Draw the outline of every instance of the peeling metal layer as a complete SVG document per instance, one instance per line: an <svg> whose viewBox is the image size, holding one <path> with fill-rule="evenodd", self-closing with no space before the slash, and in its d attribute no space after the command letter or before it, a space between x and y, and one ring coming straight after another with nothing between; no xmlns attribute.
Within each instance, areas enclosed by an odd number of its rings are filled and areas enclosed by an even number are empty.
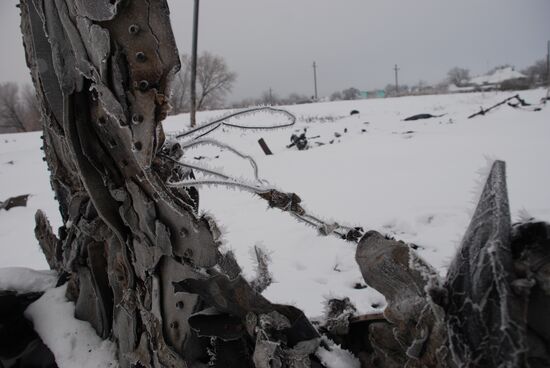
<svg viewBox="0 0 550 368"><path fill-rule="evenodd" d="M58 237L54 236L44 216L37 214L37 232L51 267L58 269L68 281L67 298L76 301L76 316L90 322L103 338L111 337L117 343L119 364L123 368L135 367L200 366L211 347L219 359L217 366L227 359L228 367L251 366L255 332L249 333L246 318L252 310L267 332L267 320L277 325L286 338L282 357L288 366L305 367L318 342L319 335L300 310L296 308L272 304L253 290L240 275L240 267L230 255L221 255L218 249L220 233L216 224L209 216L198 216L198 191L167 188L166 179L176 173L175 165L159 155L165 139L161 124L168 108L166 94L175 70L180 69L178 53L169 23L168 7L165 0L134 0L130 1L102 0L21 0L23 37L27 59L41 106L44 124L44 150L63 221ZM220 328L236 328L208 345L203 345L205 336ZM173 284L183 280L202 287L174 293ZM202 309L217 307L222 317L199 317ZM222 278L211 278L209 273L220 269L228 274Z"/></svg>
<svg viewBox="0 0 550 368"><path fill-rule="evenodd" d="M87 0L75 0L74 2L77 8L79 14L90 19L94 21L105 21L112 20L116 15L120 0L95 0L91 1Z"/></svg>

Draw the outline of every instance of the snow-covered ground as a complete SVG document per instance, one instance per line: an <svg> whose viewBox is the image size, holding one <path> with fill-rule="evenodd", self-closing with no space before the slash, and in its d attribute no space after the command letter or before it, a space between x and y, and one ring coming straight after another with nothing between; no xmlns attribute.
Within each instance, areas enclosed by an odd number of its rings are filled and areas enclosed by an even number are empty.
<svg viewBox="0 0 550 368"><path fill-rule="evenodd" d="M295 127L271 131L254 131L229 128L219 129L210 136L254 157L259 167L260 176L278 189L299 194L309 212L325 220L376 230L420 245L418 252L444 275L469 221L488 163L497 158L507 162L509 191L513 220L529 215L550 222L550 105L538 111L517 110L505 105L483 116L468 120L467 116L516 93L492 92L484 93L409 97L296 105L287 108L299 118ZM353 287L363 280L354 259L354 245L332 237L322 237L312 228L299 223L287 213L267 208L265 201L250 193L219 187L203 187L201 191L201 210L212 214L224 230L224 247L235 252L247 278L253 278L255 270L250 251L257 244L271 253L271 268L275 281L263 294L274 302L295 304L311 317L322 316L325 298L348 296L362 313L384 308L384 298L372 288L358 290ZM0 200L11 196L30 193L28 206L0 212L0 267L15 266L43 269L48 268L34 238L34 214L37 209L45 210L54 226L61 225L57 207L50 188L45 164L42 160L40 133L0 135ZM248 163L226 151L205 147L187 152L184 158L187 162L219 169L233 176L253 179L253 172ZM239 124L262 125L286 123L285 115L259 114L238 120ZM310 150L287 149L290 135L302 133L305 127L310 138ZM168 133L184 130L188 121L187 114L168 118L164 125ZM547 93L544 89L520 92L527 102L536 103ZM406 122L404 118L418 113L447 114L442 117ZM205 122L227 113L217 111L199 113L199 121ZM257 142L261 136L275 154L265 157ZM44 298L56 299L60 295L49 293ZM360 114L350 116L350 110L358 110Z"/></svg>

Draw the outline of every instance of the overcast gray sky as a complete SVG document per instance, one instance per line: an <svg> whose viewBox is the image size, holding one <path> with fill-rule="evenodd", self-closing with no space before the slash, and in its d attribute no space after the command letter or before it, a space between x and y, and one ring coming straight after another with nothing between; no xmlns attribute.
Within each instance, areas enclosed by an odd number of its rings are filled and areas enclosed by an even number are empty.
<svg viewBox="0 0 550 368"><path fill-rule="evenodd" d="M397 63L400 68L400 80L410 85L422 80L432 83L442 80L453 65L468 68L475 74L483 73L495 65L509 63L521 69L546 56L546 43L550 38L550 0L293 0L206 0L201 2L200 15L199 51L207 50L224 57L231 69L239 75L229 100L233 101L248 97L255 97L271 87L278 95L286 95L292 92L313 95L312 62L318 63L319 92L321 96L352 86L365 90L383 87L394 80L392 67ZM16 0L0 0L0 43L2 54L0 61L0 81L30 81L25 64L19 29L19 11L15 8ZM172 24L180 52L191 52L192 0L168 0L171 8Z"/></svg>

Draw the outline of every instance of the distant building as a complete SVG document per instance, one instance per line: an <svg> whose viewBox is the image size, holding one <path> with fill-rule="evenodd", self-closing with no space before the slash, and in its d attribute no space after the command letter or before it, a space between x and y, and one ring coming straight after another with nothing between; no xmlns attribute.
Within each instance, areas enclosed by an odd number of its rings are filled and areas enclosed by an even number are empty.
<svg viewBox="0 0 550 368"><path fill-rule="evenodd" d="M529 82L527 76L517 71L513 67L507 66L506 67L496 68L493 72L483 75L471 78L470 80L458 86L451 84L448 87L448 92L453 93L460 93L481 91L502 90L520 90L529 88Z"/></svg>
<svg viewBox="0 0 550 368"><path fill-rule="evenodd" d="M508 66L501 68L495 70L489 74L471 78L469 82L465 87L472 87L476 90L497 90L502 88L507 85L521 85L527 83L527 76L515 70L513 67Z"/></svg>
<svg viewBox="0 0 550 368"><path fill-rule="evenodd" d="M382 98L386 97L385 91L383 90L374 90L370 91L360 91L360 94L361 98L366 99L371 98L369 99L376 98Z"/></svg>

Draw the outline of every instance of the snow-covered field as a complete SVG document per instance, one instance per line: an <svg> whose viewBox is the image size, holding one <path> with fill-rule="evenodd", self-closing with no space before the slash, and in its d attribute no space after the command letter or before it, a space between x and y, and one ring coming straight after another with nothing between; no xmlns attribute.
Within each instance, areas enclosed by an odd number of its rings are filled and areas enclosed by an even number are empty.
<svg viewBox="0 0 550 368"><path fill-rule="evenodd" d="M310 213L325 220L376 230L419 245L418 253L444 274L467 226L488 164L496 158L507 162L509 191L513 220L529 215L550 222L550 105L539 111L517 110L505 105L483 116L468 120L469 115L516 93L491 93L424 96L310 104L287 107L299 118L295 127L271 131L255 131L226 128L220 129L210 135L255 158L261 177L280 190L297 193ZM258 244L270 253L272 261L270 268L275 281L263 294L274 302L295 304L311 317L321 316L326 297L350 297L360 313L383 309L385 299L372 288L358 290L353 287L363 280L354 259L354 245L332 237L320 237L314 228L305 226L281 211L267 208L265 201L250 193L224 188L203 187L201 191L201 210L212 214L224 230L224 247L235 252L247 278L254 277L255 270L250 250ZM42 160L40 133L0 135L0 199L30 193L28 206L0 212L0 267L15 266L43 269L48 268L34 238L34 214L37 209L45 210L54 226L61 225L57 207L50 188L45 164ZM229 175L253 179L253 172L247 162L227 152L205 147L190 151L183 157L187 162L222 170ZM286 123L285 115L260 114L238 120L239 124L262 125ZM305 127L310 138L310 150L287 149L290 135L302 133ZM164 125L168 133L184 130L188 120L187 114L168 118ZM546 94L545 89L520 92L527 102L536 103ZM438 118L405 122L404 118L418 113L447 114ZM199 121L206 122L227 112L200 112ZM265 157L257 142L261 136L275 154ZM350 111L355 109L361 113L350 117Z"/></svg>

